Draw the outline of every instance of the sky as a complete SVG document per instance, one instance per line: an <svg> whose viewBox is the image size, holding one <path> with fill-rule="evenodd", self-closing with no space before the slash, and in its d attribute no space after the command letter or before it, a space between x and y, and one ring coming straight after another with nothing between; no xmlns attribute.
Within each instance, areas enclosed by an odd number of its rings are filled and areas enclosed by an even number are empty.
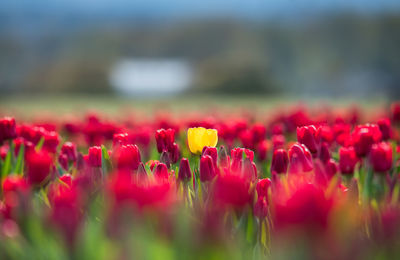
<svg viewBox="0 0 400 260"><path fill-rule="evenodd" d="M142 17L159 18L172 18L190 16L206 16L221 15L234 16L259 19L302 12L307 13L341 10L363 12L400 11L400 0L203 0L199 1L191 0L32 0L0 0L0 14L16 15L27 13L34 13L38 15L50 15L67 13L69 14L93 16L100 15L109 15L113 16L134 15Z"/></svg>

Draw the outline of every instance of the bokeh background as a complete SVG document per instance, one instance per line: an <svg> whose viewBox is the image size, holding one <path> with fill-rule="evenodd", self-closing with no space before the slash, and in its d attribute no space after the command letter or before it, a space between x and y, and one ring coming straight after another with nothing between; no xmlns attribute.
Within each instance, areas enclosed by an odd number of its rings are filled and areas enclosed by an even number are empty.
<svg viewBox="0 0 400 260"><path fill-rule="evenodd" d="M33 102L39 97L79 97L83 100L99 97L103 100L133 99L140 100L190 97L231 96L239 99L255 97L307 99L312 98L367 100L392 100L400 98L400 1L396 0L314 0L205 0L199 1L165 0L0 0L0 101L4 106L15 102L21 97Z"/></svg>

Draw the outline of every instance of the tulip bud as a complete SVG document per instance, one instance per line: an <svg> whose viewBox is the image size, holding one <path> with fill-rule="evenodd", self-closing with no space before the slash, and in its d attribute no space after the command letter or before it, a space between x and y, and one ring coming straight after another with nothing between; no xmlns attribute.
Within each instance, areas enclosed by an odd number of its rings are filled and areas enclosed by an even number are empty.
<svg viewBox="0 0 400 260"><path fill-rule="evenodd" d="M386 141L390 139L392 134L391 123L389 119L387 118L381 118L383 119L379 119L377 123L379 127L379 129L382 134L382 140Z"/></svg>
<svg viewBox="0 0 400 260"><path fill-rule="evenodd" d="M231 154L232 162L231 167L233 171L236 171L240 169L242 165L243 157L244 155L252 161L253 161L254 157L254 152L248 149L244 148L235 148L231 150Z"/></svg>
<svg viewBox="0 0 400 260"><path fill-rule="evenodd" d="M392 150L391 146L387 143L381 142L383 143L374 144L371 149L370 158L370 162L375 172L384 172L388 171L392 168L393 160Z"/></svg>
<svg viewBox="0 0 400 260"><path fill-rule="evenodd" d="M163 163L159 163L159 165L158 163L155 169L154 175L159 178L163 178L167 179L169 176L168 170L167 166Z"/></svg>
<svg viewBox="0 0 400 260"><path fill-rule="evenodd" d="M308 172L312 170L313 168L313 164L311 154L307 148L303 145L298 143L295 143L295 144L291 146L288 153L289 155L290 166L289 171L291 173L295 173Z"/></svg>
<svg viewBox="0 0 400 260"><path fill-rule="evenodd" d="M394 123L399 123L400 121L400 102L396 102L391 105L391 117Z"/></svg>
<svg viewBox="0 0 400 260"><path fill-rule="evenodd" d="M335 160L331 159L329 159L325 164L325 169L328 177L330 178L334 176L337 172L338 170L338 166Z"/></svg>
<svg viewBox="0 0 400 260"><path fill-rule="evenodd" d="M192 175L189 162L188 159L184 158L182 158L180 162L178 174L178 180L186 182L185 181L191 180L189 179L193 176Z"/></svg>
<svg viewBox="0 0 400 260"><path fill-rule="evenodd" d="M53 162L51 157L47 152L43 150L44 151L30 153L28 157L26 162L27 164L27 170L28 168L27 175L28 181L33 185L40 185L44 183L50 176L50 173L52 169Z"/></svg>
<svg viewBox="0 0 400 260"><path fill-rule="evenodd" d="M43 136L44 139L43 146L44 149L51 153L55 153L57 152L57 148L59 144L59 137L57 133L53 131L54 132L45 132Z"/></svg>
<svg viewBox="0 0 400 260"><path fill-rule="evenodd" d="M322 160L321 161L325 163L330 160L331 156L329 148L329 145L325 142L324 141L321 145L318 157L320 157L318 158Z"/></svg>
<svg viewBox="0 0 400 260"><path fill-rule="evenodd" d="M68 162L68 158L66 154L63 154L61 153L58 158L58 161L60 165L64 170L68 171L69 167Z"/></svg>
<svg viewBox="0 0 400 260"><path fill-rule="evenodd" d="M310 125L308 126L298 127L297 130L297 139L299 143L303 144L309 149L311 153L315 154L318 150L318 143L315 136L317 131L315 126L314 125Z"/></svg>
<svg viewBox="0 0 400 260"><path fill-rule="evenodd" d="M356 127L352 135L354 146L355 151L358 157L363 157L367 155L369 153L371 148L373 144L381 140L382 135L377 125L372 125L366 124L368 125L360 125Z"/></svg>
<svg viewBox="0 0 400 260"><path fill-rule="evenodd" d="M119 145L125 145L129 144L129 138L128 133L121 133L117 134L114 134L113 139L113 147L115 147Z"/></svg>
<svg viewBox="0 0 400 260"><path fill-rule="evenodd" d="M200 180L203 182L209 181L213 179L216 175L216 171L214 165L213 160L210 155L205 155L201 157L200 162L200 171L199 176L200 174Z"/></svg>
<svg viewBox="0 0 400 260"><path fill-rule="evenodd" d="M3 141L11 139L15 139L17 136L15 119L10 117L5 117L1 119L0 120L0 143Z"/></svg>
<svg viewBox="0 0 400 260"><path fill-rule="evenodd" d="M97 146L94 146L89 148L88 153L87 162L89 166L94 167L101 167L102 165L102 152L101 147Z"/></svg>
<svg viewBox="0 0 400 260"><path fill-rule="evenodd" d="M177 163L180 157L180 150L178 144L174 143L173 144L170 151L169 152L171 163L173 164Z"/></svg>
<svg viewBox="0 0 400 260"><path fill-rule="evenodd" d="M261 161L265 161L267 158L269 148L269 144L268 144L267 140L263 140L258 144L256 149L257 151L258 159Z"/></svg>
<svg viewBox="0 0 400 260"><path fill-rule="evenodd" d="M61 153L66 155L69 162L70 161L75 162L77 158L77 149L75 144L71 142L65 142L61 148Z"/></svg>
<svg viewBox="0 0 400 260"><path fill-rule="evenodd" d="M358 161L357 154L356 156L355 149L352 147L341 147L339 150L339 167L342 174L353 174L355 166Z"/></svg>
<svg viewBox="0 0 400 260"><path fill-rule="evenodd" d="M156 131L155 137L157 145L157 149L159 153L163 153L161 152L165 150L169 151L171 149L175 139L175 130L171 129L166 129L168 130L162 129L160 129Z"/></svg>
<svg viewBox="0 0 400 260"><path fill-rule="evenodd" d="M315 136L317 141L318 140L321 142L325 142L329 144L330 144L334 141L335 137L334 134L334 130L329 126L327 125L323 125L318 127Z"/></svg>
<svg viewBox="0 0 400 260"><path fill-rule="evenodd" d="M272 142L273 150L280 149L284 148L285 146L286 141L285 136L281 135L276 135L272 136Z"/></svg>
<svg viewBox="0 0 400 260"><path fill-rule="evenodd" d="M217 165L218 157L218 153L217 148L213 147L209 147L205 146L203 149L202 155L207 155L211 156L211 157L213 160L215 166Z"/></svg>
<svg viewBox="0 0 400 260"><path fill-rule="evenodd" d="M283 149L279 149L275 150L272 157L271 168L271 173L281 174L285 174L287 172L288 164L289 161L287 152Z"/></svg>
<svg viewBox="0 0 400 260"><path fill-rule="evenodd" d="M262 179L258 180L256 188L257 192L258 198L265 197L269 196L268 195L268 189L270 188L271 184L271 180L268 178L264 178L266 179Z"/></svg>
<svg viewBox="0 0 400 260"><path fill-rule="evenodd" d="M140 152L138 147L139 146L127 144L129 145L123 145L119 147L116 151L115 158L117 166L118 169L133 170L137 170L141 160Z"/></svg>
<svg viewBox="0 0 400 260"><path fill-rule="evenodd" d="M252 131L252 135L254 144L258 143L265 139L266 135L266 128L263 124L259 123L255 123L257 124L254 124L251 130Z"/></svg>

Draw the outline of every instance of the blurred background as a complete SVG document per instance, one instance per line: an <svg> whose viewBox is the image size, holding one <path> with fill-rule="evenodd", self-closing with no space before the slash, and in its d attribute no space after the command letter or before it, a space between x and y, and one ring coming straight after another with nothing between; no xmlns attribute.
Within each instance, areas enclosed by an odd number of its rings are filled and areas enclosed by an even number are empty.
<svg viewBox="0 0 400 260"><path fill-rule="evenodd" d="M400 98L400 1L396 0L267 0L205 0L199 1L171 0L0 0L0 99L3 104L14 97L57 96L86 96L127 97L139 99L204 95L241 97L246 96L268 97L377 99L391 100Z"/></svg>

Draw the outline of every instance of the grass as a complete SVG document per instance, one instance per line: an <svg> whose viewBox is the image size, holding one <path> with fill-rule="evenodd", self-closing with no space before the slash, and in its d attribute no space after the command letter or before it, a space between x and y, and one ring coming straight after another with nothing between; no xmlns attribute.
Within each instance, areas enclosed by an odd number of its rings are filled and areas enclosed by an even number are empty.
<svg viewBox="0 0 400 260"><path fill-rule="evenodd" d="M356 104L364 109L385 105L385 101L378 99L359 100L343 98L339 99L319 99L315 98L301 99L293 96L289 97L263 96L231 96L227 95L223 96L199 95L173 96L168 96L164 98L136 98L120 97L113 95L60 95L56 96L52 95L35 95L33 96L11 96L0 98L0 114L24 117L28 118L38 113L48 113L49 115L74 113L91 110L100 111L112 115L123 112L125 114L130 111L139 111L150 114L154 114L154 112L169 111L178 113L192 111L208 113L212 113L216 107L219 110L240 111L245 109L255 113L281 109L298 104L305 104L307 107L316 108L327 106L326 105L345 108Z"/></svg>

